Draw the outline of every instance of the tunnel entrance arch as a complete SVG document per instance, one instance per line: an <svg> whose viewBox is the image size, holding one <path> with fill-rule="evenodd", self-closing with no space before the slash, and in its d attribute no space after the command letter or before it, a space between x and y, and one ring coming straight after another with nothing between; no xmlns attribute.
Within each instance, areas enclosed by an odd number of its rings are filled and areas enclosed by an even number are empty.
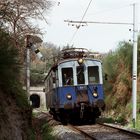
<svg viewBox="0 0 140 140"><path fill-rule="evenodd" d="M34 108L39 108L40 106L40 96L38 94L34 93L31 95L30 94L30 98L31 106Z"/></svg>

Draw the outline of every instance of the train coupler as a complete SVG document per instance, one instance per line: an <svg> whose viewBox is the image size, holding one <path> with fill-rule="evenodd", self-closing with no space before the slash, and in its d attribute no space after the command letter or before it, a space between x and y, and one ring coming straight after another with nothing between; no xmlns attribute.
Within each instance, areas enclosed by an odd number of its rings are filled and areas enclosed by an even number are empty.
<svg viewBox="0 0 140 140"><path fill-rule="evenodd" d="M84 115L85 104L83 103L81 103L80 106L80 118L82 119Z"/></svg>

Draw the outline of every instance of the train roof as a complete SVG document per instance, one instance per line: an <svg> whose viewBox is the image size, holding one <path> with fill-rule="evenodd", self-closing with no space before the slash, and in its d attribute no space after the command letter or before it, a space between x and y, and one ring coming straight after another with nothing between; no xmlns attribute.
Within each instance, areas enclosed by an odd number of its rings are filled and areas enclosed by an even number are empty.
<svg viewBox="0 0 140 140"><path fill-rule="evenodd" d="M78 58L83 58L81 57L88 58L97 58L97 54L99 57L100 54L96 52L90 52L88 49L84 48L70 48L66 49L63 49L60 53L59 57L61 57L58 59L62 60L63 59Z"/></svg>
<svg viewBox="0 0 140 140"><path fill-rule="evenodd" d="M61 59L63 59L76 58L87 57L89 55L89 51L87 49L81 48L71 48L69 49L65 49L61 51Z"/></svg>
<svg viewBox="0 0 140 140"><path fill-rule="evenodd" d="M79 59L75 58L71 58L67 59L64 59L59 61L56 65L59 65L66 62L73 61L77 61ZM101 60L92 58L84 58L84 60L88 60L100 62L102 63Z"/></svg>
<svg viewBox="0 0 140 140"><path fill-rule="evenodd" d="M53 58L54 62L54 65L53 63L52 68L61 63L62 62L81 58L87 59L91 59L96 61L100 61L102 55L100 53L96 52L92 52L85 48L67 48L69 49L64 49L59 52L58 56L56 56Z"/></svg>
<svg viewBox="0 0 140 140"><path fill-rule="evenodd" d="M52 64L52 66L49 71L48 73L50 73L50 71L54 69L61 63L68 61L74 60L74 61L80 58L89 59L96 61L99 61L100 63L101 54L100 54L97 52L90 52L88 49L84 48L67 48L69 49L64 49L59 52L58 56L55 56L53 60L54 60L54 64Z"/></svg>

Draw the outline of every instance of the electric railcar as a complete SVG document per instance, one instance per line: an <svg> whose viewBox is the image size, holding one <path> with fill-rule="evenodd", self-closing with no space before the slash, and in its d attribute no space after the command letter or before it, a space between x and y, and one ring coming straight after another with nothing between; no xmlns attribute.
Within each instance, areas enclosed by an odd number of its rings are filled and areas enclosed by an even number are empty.
<svg viewBox="0 0 140 140"><path fill-rule="evenodd" d="M70 48L72 49L68 49L62 50L60 57L60 59L52 66L45 79L45 83L46 105L48 109L49 107L51 115L52 113L54 117L58 116L61 120L66 119L66 120L71 119L77 118L82 119L94 120L101 115L101 111L105 109L104 97L103 88L102 67L101 62L100 60L93 58L93 54L91 57L91 53L86 50L82 48Z"/></svg>

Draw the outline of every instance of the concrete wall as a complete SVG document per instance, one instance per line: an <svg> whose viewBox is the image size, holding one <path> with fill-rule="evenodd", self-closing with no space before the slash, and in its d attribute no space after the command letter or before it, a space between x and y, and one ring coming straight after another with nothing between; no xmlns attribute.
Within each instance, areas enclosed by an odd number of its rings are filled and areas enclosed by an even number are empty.
<svg viewBox="0 0 140 140"><path fill-rule="evenodd" d="M40 98L40 108L37 109L41 110L46 110L46 103L45 92L43 92L43 88L45 87L30 87L30 96L33 94L35 94L39 96Z"/></svg>

